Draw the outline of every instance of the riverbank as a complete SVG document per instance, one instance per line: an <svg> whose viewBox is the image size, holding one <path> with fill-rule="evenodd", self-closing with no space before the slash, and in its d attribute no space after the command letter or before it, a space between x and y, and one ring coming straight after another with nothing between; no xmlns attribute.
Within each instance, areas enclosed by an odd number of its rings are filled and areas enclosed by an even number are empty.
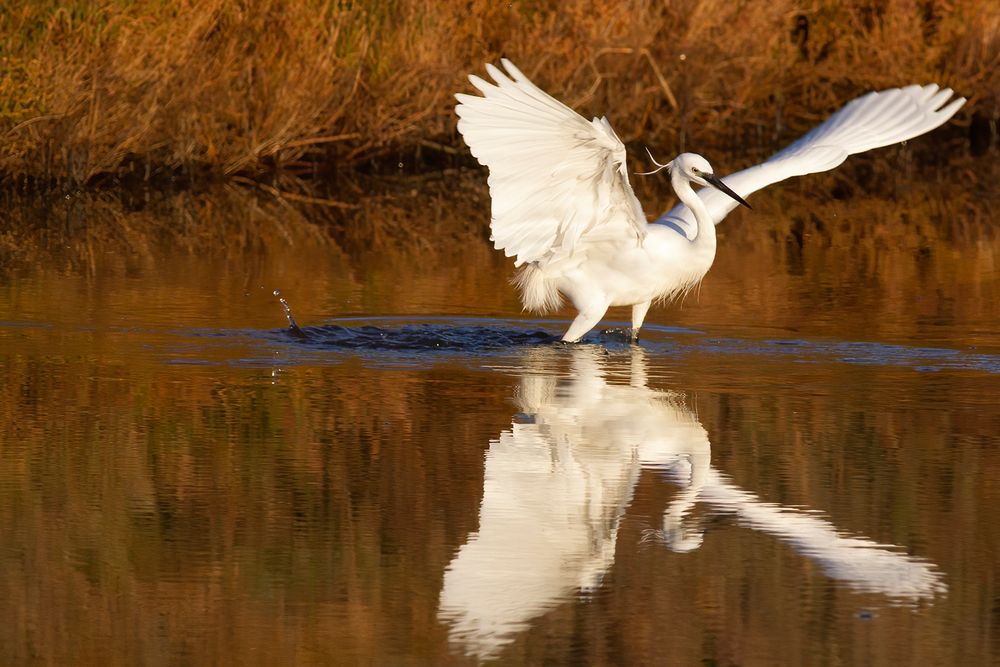
<svg viewBox="0 0 1000 667"><path fill-rule="evenodd" d="M9 189L233 181L240 178L271 185L276 178L295 178L310 185L282 189L308 198L346 174L418 174L473 164L455 129L453 93L470 89L465 76L506 54L542 86L586 115L607 115L632 149L648 144L666 155L684 149L762 158L865 90L936 80L970 99L949 125L914 143L920 163L941 164L952 156L995 151L1000 100L1000 9L973 1L844 5L824 0L803 11L790 0L742 5L718 0L627 8L573 1L549 8L543 3L440 3L421 0L390 2L235 3L218 0L197 3L31 2L20 0L0 16L0 138L0 177Z"/></svg>

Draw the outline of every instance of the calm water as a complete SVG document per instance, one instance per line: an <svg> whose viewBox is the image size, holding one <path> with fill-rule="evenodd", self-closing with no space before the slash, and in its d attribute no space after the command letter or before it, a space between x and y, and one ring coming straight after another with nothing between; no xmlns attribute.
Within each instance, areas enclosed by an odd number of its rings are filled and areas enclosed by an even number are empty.
<svg viewBox="0 0 1000 667"><path fill-rule="evenodd" d="M491 660L511 664L996 664L1000 651L1000 241L950 239L928 247L892 238L890 233L847 243L809 239L795 245L732 225L705 285L682 304L655 309L638 347L598 332L576 347L554 344L570 313L539 321L521 315L505 263L483 245L423 260L391 255L355 262L289 227L264 248L124 254L88 247L71 258L9 270L0 283L0 664L464 664ZM290 335L273 289L287 297L306 336ZM779 223L763 209L752 224L764 229Z"/></svg>

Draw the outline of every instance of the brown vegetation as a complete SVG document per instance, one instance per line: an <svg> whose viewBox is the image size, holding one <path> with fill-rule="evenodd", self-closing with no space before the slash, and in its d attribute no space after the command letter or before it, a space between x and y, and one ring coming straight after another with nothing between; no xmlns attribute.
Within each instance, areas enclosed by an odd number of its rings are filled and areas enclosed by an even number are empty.
<svg viewBox="0 0 1000 667"><path fill-rule="evenodd" d="M626 140L641 139L670 153L685 147L707 152L739 148L742 155L762 154L792 138L851 97L870 89L934 80L971 98L959 117L930 141L939 146L973 128L976 151L993 144L1000 105L1000 5L972 0L899 0L736 3L720 0L615 3L567 2L358 2L322 0L289 4L278 0L132 3L119 0L62 2L14 0L0 16L0 171L10 182L65 181L87 184L108 176L118 179L265 177L273 174L309 175L356 168L415 172L469 159L454 130L453 93L467 88L465 75L506 54L545 87L585 113L607 113Z"/></svg>

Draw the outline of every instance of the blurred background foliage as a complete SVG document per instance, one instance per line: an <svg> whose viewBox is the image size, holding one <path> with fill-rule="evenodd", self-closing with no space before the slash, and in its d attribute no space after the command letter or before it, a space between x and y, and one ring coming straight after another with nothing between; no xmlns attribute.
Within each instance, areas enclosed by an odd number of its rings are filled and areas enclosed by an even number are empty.
<svg viewBox="0 0 1000 667"><path fill-rule="evenodd" d="M92 183L108 179L218 180L237 176L261 181L281 174L335 182L338 172L422 172L472 163L455 130L453 93L470 89L465 76L504 55L511 58L539 84L586 115L607 115L627 143L641 140L669 155L685 148L705 153L735 151L746 160L763 157L863 91L920 82L938 82L971 99L955 120L920 145L938 149L926 156L982 154L995 148L1000 99L1000 4L966 0L773 1L691 0L614 3L395 0L391 2L223 0L165 2L8 0L0 17L0 169L7 182Z"/></svg>

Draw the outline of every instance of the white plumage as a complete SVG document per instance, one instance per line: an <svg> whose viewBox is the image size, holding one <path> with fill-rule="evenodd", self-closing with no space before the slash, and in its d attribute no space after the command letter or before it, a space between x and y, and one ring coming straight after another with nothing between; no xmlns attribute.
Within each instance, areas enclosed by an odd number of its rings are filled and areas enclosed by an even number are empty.
<svg viewBox="0 0 1000 667"><path fill-rule="evenodd" d="M787 178L830 170L840 165L848 156L912 139L938 127L951 118L966 101L962 96L942 107L953 95L952 89L940 89L937 84L917 85L868 93L851 101L818 126L760 164L724 177L722 181L743 197ZM731 199L711 190L703 190L699 193L715 223L719 224L736 205ZM689 208L680 203L656 222L679 221L686 225L695 225L695 219Z"/></svg>
<svg viewBox="0 0 1000 667"><path fill-rule="evenodd" d="M789 177L833 169L849 155L913 138L943 124L964 104L964 97L950 101L953 91L933 85L908 87L870 93L854 100L809 133L761 164L718 180L705 158L685 152L666 166L681 204L649 225L628 179L625 147L605 117L589 121L536 86L507 59L501 60L506 74L490 63L485 67L495 84L473 75L468 78L483 96L457 94L458 128L475 157L489 169L493 242L521 268L516 280L526 309L544 312L558 306L564 294L580 312L562 339L575 342L594 327L611 306L632 306L633 337L637 333L653 300L671 298L695 286L710 269L716 250L715 225L750 193ZM691 183L711 187L695 192Z"/></svg>

